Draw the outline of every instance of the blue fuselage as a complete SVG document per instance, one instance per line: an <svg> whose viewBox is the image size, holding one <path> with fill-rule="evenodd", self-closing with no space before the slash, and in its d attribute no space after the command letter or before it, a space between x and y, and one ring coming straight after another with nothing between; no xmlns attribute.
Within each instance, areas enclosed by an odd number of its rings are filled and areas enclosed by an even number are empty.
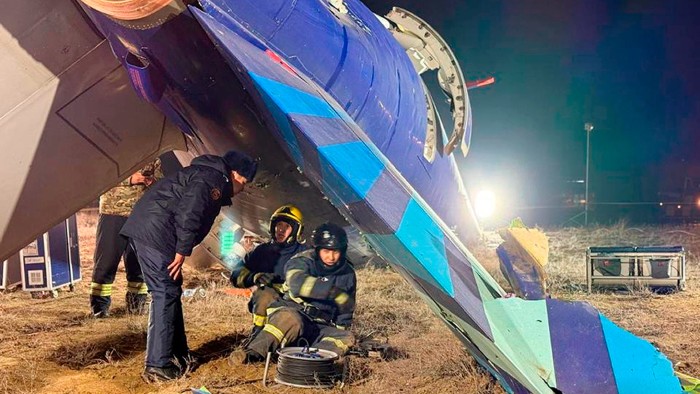
<svg viewBox="0 0 700 394"><path fill-rule="evenodd" d="M426 127L426 94L421 79L403 50L372 13L358 1L346 1L347 14L334 13L326 2L277 0L254 3L241 0L200 1L202 8L272 56L302 73L331 95L436 213L464 240L475 236L467 199L453 156L438 156L431 164L423 156ZM200 151L222 151L221 140L228 139L231 146L258 151L263 130L252 130L240 120L242 111L246 111L247 92L253 88L240 81L188 9L179 15L153 28L134 28L96 13L90 15L111 44L115 54L129 71L137 92L157 106L191 138ZM283 147L288 155L295 156L293 150ZM257 141L258 148L251 146L251 141Z"/></svg>

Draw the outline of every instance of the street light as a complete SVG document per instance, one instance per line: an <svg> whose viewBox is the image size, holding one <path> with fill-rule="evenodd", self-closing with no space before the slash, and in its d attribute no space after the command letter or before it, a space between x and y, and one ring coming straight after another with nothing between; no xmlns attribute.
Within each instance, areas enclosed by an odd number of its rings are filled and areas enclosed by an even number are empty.
<svg viewBox="0 0 700 394"><path fill-rule="evenodd" d="M588 221L589 194L589 173L590 151L590 132L594 130L594 125L587 121L584 125L584 129L587 134L586 159L586 168L585 191L585 205L584 222L587 227Z"/></svg>

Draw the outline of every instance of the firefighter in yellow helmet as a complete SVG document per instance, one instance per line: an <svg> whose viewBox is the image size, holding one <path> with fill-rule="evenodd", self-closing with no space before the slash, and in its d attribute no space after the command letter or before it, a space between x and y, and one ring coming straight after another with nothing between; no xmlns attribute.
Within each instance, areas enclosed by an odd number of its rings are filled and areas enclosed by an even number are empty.
<svg viewBox="0 0 700 394"><path fill-rule="evenodd" d="M302 242L303 222L303 216L300 210L293 205L283 205L271 215L269 231L271 238L270 242L262 244L246 255L242 266L232 271L231 280L232 285L239 288L246 288L258 285L257 289L253 293L248 304L248 309L253 315L253 328L249 338L252 339L265 326L267 315L266 311L270 304L280 299L283 294L282 288L284 281L284 267L288 260L298 253L308 249Z"/></svg>
<svg viewBox="0 0 700 394"><path fill-rule="evenodd" d="M346 232L339 226L332 223L326 223L319 226L312 236L314 249L306 251L295 256L286 264L286 286L288 290L283 299L272 304L269 310L269 318L261 333L234 353L231 357L238 362L247 363L263 361L268 351L274 352L281 347L305 344L311 347L333 351L343 358L355 343L355 338L350 328L354 317L356 289L356 276L353 266L346 258L348 240Z"/></svg>

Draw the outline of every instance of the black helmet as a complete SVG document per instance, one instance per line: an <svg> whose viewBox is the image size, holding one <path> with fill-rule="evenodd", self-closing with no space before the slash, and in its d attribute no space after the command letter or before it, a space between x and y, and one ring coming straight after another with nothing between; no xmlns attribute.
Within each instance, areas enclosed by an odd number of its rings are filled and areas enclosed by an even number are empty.
<svg viewBox="0 0 700 394"><path fill-rule="evenodd" d="M347 235L343 228L333 223L324 223L315 229L312 236L313 245L316 250L323 249L338 250L345 254L348 244L348 240Z"/></svg>

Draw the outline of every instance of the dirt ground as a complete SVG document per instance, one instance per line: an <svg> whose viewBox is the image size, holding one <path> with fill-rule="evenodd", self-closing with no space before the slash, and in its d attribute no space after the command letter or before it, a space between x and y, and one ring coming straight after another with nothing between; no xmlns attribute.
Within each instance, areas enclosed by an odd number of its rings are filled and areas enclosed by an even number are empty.
<svg viewBox="0 0 700 394"><path fill-rule="evenodd" d="M95 212L82 211L78 216L83 280L73 292L61 292L57 299L33 299L23 291L0 293L0 393L182 393L205 385L212 393L292 393L309 391L274 385L266 389L261 384L263 368L257 365L240 365L229 362L229 355L242 341L251 323L245 308L246 299L225 293L229 287L219 268L200 271L186 268L184 288L202 287L204 292L184 300L186 326L190 347L205 356L205 363L187 377L169 384L149 385L141 380L145 347L146 317L127 316L124 312L125 277L121 268L115 283L111 319L94 320L88 313L88 299L96 219ZM698 258L700 254L700 228L635 229L622 226L611 228L547 230L550 237L550 286L556 298L587 300L621 326L651 341L677 363L677 369L691 375L700 375L700 335L694 328L700 308L700 292ZM504 393L498 384L463 351L460 343L420 300L401 277L386 267L371 266L358 269L359 288L355 335L387 340L398 352L389 360L353 357L350 376L345 387L330 392L373 393ZM662 296L643 291L586 294L583 265L586 245L612 245L629 239L638 244L647 242L683 244L688 248L689 279L687 292ZM495 251L485 246L472 251L491 271L497 267Z"/></svg>

